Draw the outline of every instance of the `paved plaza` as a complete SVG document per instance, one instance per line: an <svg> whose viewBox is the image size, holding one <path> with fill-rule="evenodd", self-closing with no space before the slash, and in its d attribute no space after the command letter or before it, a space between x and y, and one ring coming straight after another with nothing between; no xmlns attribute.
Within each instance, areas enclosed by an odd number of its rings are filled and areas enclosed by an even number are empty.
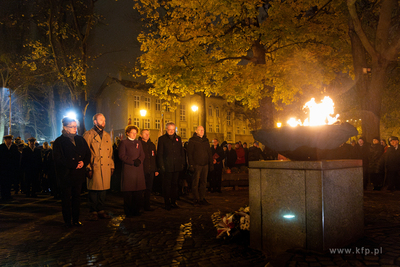
<svg viewBox="0 0 400 267"><path fill-rule="evenodd" d="M340 250L328 252L324 254L301 250L290 251L273 259L248 247L248 240L230 241L215 239L217 233L212 223L211 216L216 210L226 214L248 204L248 188L239 188L239 190L224 189L222 194L208 192L208 200L213 205L196 208L191 205L189 198L183 197L178 203L181 208L169 211L162 209L163 203L161 196L152 196L152 203L156 210L134 218L124 218L122 197L117 193L109 193L107 197L108 209L113 218L109 220L89 221L89 216L85 193L82 197L81 220L84 226L64 229L61 212L61 202L48 195L39 195L39 198L27 198L23 195L14 195L14 201L0 204L0 266L267 266L342 266L400 266L400 193L368 191L364 195L365 205L365 237L347 248L352 250Z"/></svg>

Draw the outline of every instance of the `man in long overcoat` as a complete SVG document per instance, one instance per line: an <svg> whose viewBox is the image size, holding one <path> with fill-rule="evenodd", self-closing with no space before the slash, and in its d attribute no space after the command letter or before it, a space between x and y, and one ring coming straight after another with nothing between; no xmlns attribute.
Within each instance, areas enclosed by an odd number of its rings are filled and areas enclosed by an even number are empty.
<svg viewBox="0 0 400 267"><path fill-rule="evenodd" d="M158 175L156 163L156 148L154 143L150 139L150 132L148 129L144 129L141 131L141 135L139 139L141 141L145 157L143 164L143 168L145 177L146 184L146 188L144 192L144 210L151 211L155 210L150 207L150 198L152 190L154 177Z"/></svg>
<svg viewBox="0 0 400 267"><path fill-rule="evenodd" d="M87 167L88 175L87 181L88 197L88 202L90 211L92 214L91 220L98 220L98 218L111 218L105 211L106 190L110 189L110 182L112 173L114 169L113 152L111 138L110 134L105 131L105 118L103 114L98 113L93 116L93 128L86 132L83 136L87 143L91 152L91 159L90 163Z"/></svg>
<svg viewBox="0 0 400 267"><path fill-rule="evenodd" d="M41 171L42 167L42 163L41 150L35 147L36 138L32 137L28 139L28 147L23 148L21 159L21 166L24 172L25 176L26 193L27 197L37 197L36 193L39 189L39 175Z"/></svg>
<svg viewBox="0 0 400 267"><path fill-rule="evenodd" d="M1 195L1 199L6 201L12 199L11 194L11 189L12 183L17 179L15 179L19 165L20 154L16 145L12 143L13 135L7 135L3 137L4 139L4 143L0 145L0 179Z"/></svg>
<svg viewBox="0 0 400 267"><path fill-rule="evenodd" d="M165 135L160 136L158 140L157 155L157 163L160 171L164 173L163 184L163 193L165 204L165 209L169 210L172 208L179 208L176 203L178 195L178 181L180 172L183 170L184 158L184 154L182 144L181 137L175 133L175 125L172 121L166 124L167 131Z"/></svg>
<svg viewBox="0 0 400 267"><path fill-rule="evenodd" d="M219 144L218 139L214 138L212 146L211 144L211 151L213 162L214 170L210 172L210 186L211 192L215 192L222 193L221 188L221 183L223 164L222 160L224 159L224 153L223 149Z"/></svg>
<svg viewBox="0 0 400 267"><path fill-rule="evenodd" d="M209 204L205 198L208 172L214 170L213 162L213 158L210 146L209 141L204 132L204 126L198 126L195 133L193 135L189 140L187 152L188 156L189 165L194 171L192 186L193 200L193 205L196 206L201 205L205 205Z"/></svg>

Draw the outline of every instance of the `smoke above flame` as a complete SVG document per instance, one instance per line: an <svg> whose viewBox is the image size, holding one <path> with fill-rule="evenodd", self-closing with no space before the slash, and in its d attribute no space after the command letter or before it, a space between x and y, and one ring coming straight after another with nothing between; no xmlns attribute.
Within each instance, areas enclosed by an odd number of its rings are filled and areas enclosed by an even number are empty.
<svg viewBox="0 0 400 267"><path fill-rule="evenodd" d="M314 126L330 124L337 122L339 115L334 116L334 103L332 99L327 95L318 105L315 101L315 98L313 98L304 105L302 109L308 109L309 117L302 123L300 119L290 118L287 122L287 124L293 127L300 125L301 126Z"/></svg>

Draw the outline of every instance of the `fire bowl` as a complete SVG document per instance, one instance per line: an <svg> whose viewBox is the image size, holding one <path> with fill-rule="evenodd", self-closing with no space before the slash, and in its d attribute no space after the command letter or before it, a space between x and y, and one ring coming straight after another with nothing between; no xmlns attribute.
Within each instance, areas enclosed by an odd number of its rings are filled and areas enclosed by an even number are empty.
<svg viewBox="0 0 400 267"><path fill-rule="evenodd" d="M255 140L259 141L267 147L293 160L313 160L330 159L328 151L337 149L351 137L358 135L357 129L349 123L346 122L338 124L317 126L303 126L291 127L287 126L279 128L262 129L251 132Z"/></svg>

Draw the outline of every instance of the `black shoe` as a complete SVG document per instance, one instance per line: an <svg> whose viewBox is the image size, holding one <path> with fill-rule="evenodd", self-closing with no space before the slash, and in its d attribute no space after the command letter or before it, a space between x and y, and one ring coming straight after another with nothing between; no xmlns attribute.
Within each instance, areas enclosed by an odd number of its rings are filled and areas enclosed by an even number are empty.
<svg viewBox="0 0 400 267"><path fill-rule="evenodd" d="M171 203L171 208L176 209L181 208L175 203Z"/></svg>
<svg viewBox="0 0 400 267"><path fill-rule="evenodd" d="M211 205L206 199L202 199L204 200L200 201L201 203L201 205Z"/></svg>
<svg viewBox="0 0 400 267"><path fill-rule="evenodd" d="M193 202L193 206L198 207L200 206L200 202L198 200L194 200Z"/></svg>
<svg viewBox="0 0 400 267"><path fill-rule="evenodd" d="M79 221L75 222L74 221L73 225L76 226L80 227L84 225Z"/></svg>

